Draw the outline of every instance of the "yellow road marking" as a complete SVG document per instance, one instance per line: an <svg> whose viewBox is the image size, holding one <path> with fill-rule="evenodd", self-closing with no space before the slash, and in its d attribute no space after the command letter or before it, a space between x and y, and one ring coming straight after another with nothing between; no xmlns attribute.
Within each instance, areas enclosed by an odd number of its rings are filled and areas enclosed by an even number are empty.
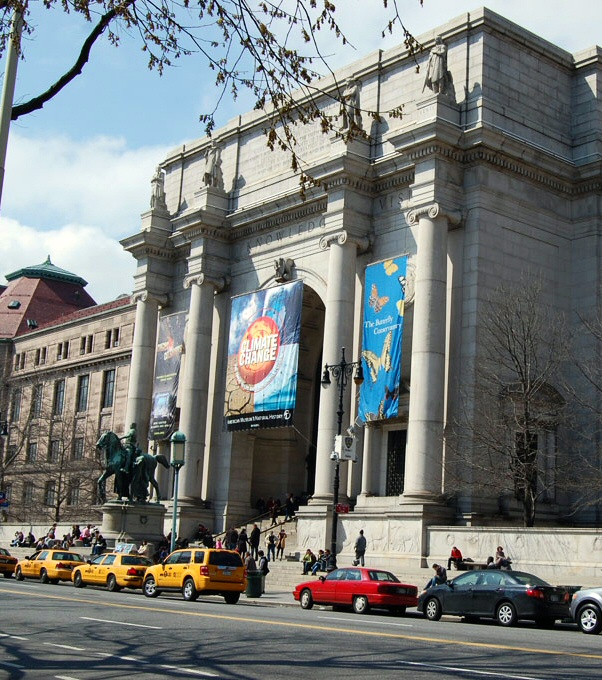
<svg viewBox="0 0 602 680"><path fill-rule="evenodd" d="M577 658L602 660L602 654L593 654L544 649L479 642L454 640L424 636L378 631L368 631L320 625L319 630L340 633L347 633L361 636L380 637L460 646L464 647L490 649ZM310 624L294 623L229 615L215 614L202 612L168 609L157 610L145 605L138 605L104 602L42 593L36 593L35 596L43 598L107 606L116 608L174 614L178 615L231 621L260 623L270 626L304 629L316 631L316 622ZM31 596L31 593L25 593L3 588L1 592L19 596Z"/></svg>

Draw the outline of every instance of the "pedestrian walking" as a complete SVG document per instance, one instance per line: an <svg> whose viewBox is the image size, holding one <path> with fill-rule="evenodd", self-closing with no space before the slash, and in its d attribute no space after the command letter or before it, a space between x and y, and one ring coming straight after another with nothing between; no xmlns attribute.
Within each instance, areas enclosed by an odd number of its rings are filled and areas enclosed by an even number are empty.
<svg viewBox="0 0 602 680"><path fill-rule="evenodd" d="M363 529L359 533L354 545L355 555L355 559L353 562L353 566L361 565L362 567L365 566L365 562L364 558L367 544Z"/></svg>

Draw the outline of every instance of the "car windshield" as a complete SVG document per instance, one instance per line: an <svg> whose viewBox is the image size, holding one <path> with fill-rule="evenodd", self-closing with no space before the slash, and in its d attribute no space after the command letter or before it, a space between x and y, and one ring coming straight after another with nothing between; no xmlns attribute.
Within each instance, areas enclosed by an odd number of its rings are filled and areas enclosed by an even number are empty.
<svg viewBox="0 0 602 680"><path fill-rule="evenodd" d="M393 582L400 583L399 579L393 574L389 572L380 570L369 570L369 576L370 580L377 581Z"/></svg>
<svg viewBox="0 0 602 680"><path fill-rule="evenodd" d="M54 552L52 556L52 560L80 562L84 562L83 557L79 554L67 552Z"/></svg>
<svg viewBox="0 0 602 680"><path fill-rule="evenodd" d="M534 575L528 573L522 572L509 572L505 575L517 583L524 585L549 586L551 585L544 580Z"/></svg>
<svg viewBox="0 0 602 680"><path fill-rule="evenodd" d="M237 552L219 551L212 551L209 555L209 564L216 566L231 567L242 567L242 561L240 556Z"/></svg>
<svg viewBox="0 0 602 680"><path fill-rule="evenodd" d="M7 556L9 555L9 551L7 549L1 548L0 549L0 554L3 555Z"/></svg>
<svg viewBox="0 0 602 680"><path fill-rule="evenodd" d="M122 565L127 566L150 566L154 563L150 560L141 556L131 555L122 555Z"/></svg>
<svg viewBox="0 0 602 680"><path fill-rule="evenodd" d="M99 555L97 556L91 560L90 559L90 564L97 565L101 563L105 558L107 556L103 555Z"/></svg>

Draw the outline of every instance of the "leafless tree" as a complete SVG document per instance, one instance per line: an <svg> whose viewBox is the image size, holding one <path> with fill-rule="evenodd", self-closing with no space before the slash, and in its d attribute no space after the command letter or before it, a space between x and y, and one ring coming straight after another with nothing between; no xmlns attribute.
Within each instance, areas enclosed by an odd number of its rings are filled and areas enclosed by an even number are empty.
<svg viewBox="0 0 602 680"><path fill-rule="evenodd" d="M224 97L236 99L242 90L250 91L255 101L254 108L266 113L267 146L291 151L293 169L299 169L299 160L295 151L295 126L315 122L325 131L339 129L336 112L320 103L325 97L341 104L344 100L345 83L336 83L325 92L318 81L321 75L333 74L316 38L327 32L340 47L350 45L338 23L336 6L329 0L292 0L286 3L256 0L43 0L46 11L66 12L76 21L83 17L92 27L74 63L42 93L13 107L12 121L40 109L83 72L96 43L104 34L111 44L118 46L124 34L133 35L148 56L148 68L161 74L181 58L200 57L214 74L217 91L213 111L201 112L200 119L209 135L214 128L216 111ZM8 0L0 4L0 57L14 37L11 27L13 12L19 12L23 18L23 35L32 39L44 26L31 21L29 0ZM383 35L400 29L405 44L412 54L421 48L402 22L396 0L382 0ZM348 137L362 133L354 126L349 126L343 136ZM396 108L382 115L401 116L401 108ZM21 41L17 47L23 56L26 42ZM380 113L365 111L375 119Z"/></svg>
<svg viewBox="0 0 602 680"><path fill-rule="evenodd" d="M472 493L480 491L496 496L502 501L506 497L515 497L521 506L524 526L534 526L538 500L551 496L560 481L559 467L563 464L557 455L558 443L565 415L565 401L559 389L563 383L562 370L568 355L569 339L563 315L556 312L544 301L541 281L525 276L519 285L501 285L486 302L478 318L477 329L479 340L472 387L463 394L457 417L448 427L447 447L449 460L446 473L471 485Z"/></svg>

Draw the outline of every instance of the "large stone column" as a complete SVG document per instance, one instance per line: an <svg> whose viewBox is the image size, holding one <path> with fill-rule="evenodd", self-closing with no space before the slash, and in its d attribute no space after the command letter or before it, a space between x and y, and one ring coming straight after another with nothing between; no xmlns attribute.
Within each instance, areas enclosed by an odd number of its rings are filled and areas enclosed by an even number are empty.
<svg viewBox="0 0 602 680"><path fill-rule="evenodd" d="M346 361L353 361L353 334L357 240L352 240L346 230L324 237L319 244L323 250L329 248L328 280L323 347L323 362L336 365L341 359L341 348L346 347ZM333 379L332 386L321 391L318 427L315 489L313 498L314 502L332 501L334 466L330 458L337 429L337 414L339 397L336 381ZM352 387L350 383L344 395L345 428L350 416L350 400Z"/></svg>
<svg viewBox="0 0 602 680"><path fill-rule="evenodd" d="M179 429L186 435L186 463L180 474L180 487L179 494L182 499L198 500L201 496L204 454L206 443L207 408L211 354L214 292L224 289L225 281L213 279L201 273L185 278L184 287L190 289L190 302L185 345L185 364L180 391L180 420Z"/></svg>
<svg viewBox="0 0 602 680"><path fill-rule="evenodd" d="M438 500L441 496L445 390L446 306L447 272L447 237L449 222L459 222L459 215L443 215L437 203L409 212L406 218L411 227L418 224L413 337L412 342L411 381L405 475L405 484L402 502L421 503Z"/></svg>
<svg viewBox="0 0 602 680"><path fill-rule="evenodd" d="M155 295L147 291L133 295L136 302L136 312L134 332L132 347L132 356L129 380L125 427L129 427L131 423L136 423L137 429L138 444L145 451L147 447L149 423L151 409L156 349L156 343L159 306L167 304L167 296Z"/></svg>

